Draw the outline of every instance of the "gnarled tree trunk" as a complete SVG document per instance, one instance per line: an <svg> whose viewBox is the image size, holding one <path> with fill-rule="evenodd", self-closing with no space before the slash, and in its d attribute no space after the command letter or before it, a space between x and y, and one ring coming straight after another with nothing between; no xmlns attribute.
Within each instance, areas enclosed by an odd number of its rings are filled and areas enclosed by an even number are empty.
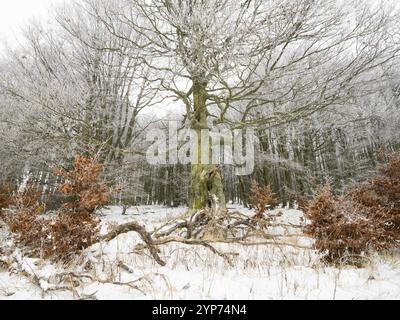
<svg viewBox="0 0 400 320"><path fill-rule="evenodd" d="M206 92L207 83L200 80L194 80L193 87L194 115L192 123L193 129L196 131L198 139L194 147L194 158L197 159L197 163L192 164L190 196L189 203L191 210L199 210L207 207L211 208L214 207L225 208L225 197L223 189L222 179L220 170L218 166L213 164L202 164L202 152L206 152L202 149L201 136L201 131L205 129L209 129L207 121L208 112L207 109L207 90Z"/></svg>

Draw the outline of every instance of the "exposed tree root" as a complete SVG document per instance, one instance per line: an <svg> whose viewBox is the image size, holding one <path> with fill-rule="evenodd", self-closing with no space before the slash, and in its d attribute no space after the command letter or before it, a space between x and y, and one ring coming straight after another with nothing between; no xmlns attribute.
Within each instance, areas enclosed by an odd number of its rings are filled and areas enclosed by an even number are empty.
<svg viewBox="0 0 400 320"><path fill-rule="evenodd" d="M145 228L134 222L132 222L127 224L121 225L117 227L112 231L106 235L100 238L103 241L110 241L114 239L120 235L131 232L135 232L139 234L146 245L155 261L161 266L165 266L167 264L159 257L159 250L154 246L154 242L151 237L150 233L147 232Z"/></svg>
<svg viewBox="0 0 400 320"><path fill-rule="evenodd" d="M291 237L304 237L300 234L281 235L268 233L268 227L275 227L300 228L296 225L281 225L273 222L275 216L250 217L238 212L229 212L225 211L216 213L209 209L197 211L186 219L180 218L170 221L152 232L148 232L144 227L135 222L131 222L114 228L111 232L99 238L99 241L109 242L121 235L131 232L136 232L145 243L136 247L140 250L148 249L152 258L161 266L165 266L166 262L160 257L160 247L171 243L179 243L190 246L201 246L209 250L214 254L224 259L230 266L234 265L233 257L239 254L223 252L214 246L224 244L244 246L276 246L280 247L285 246L300 249L311 249L310 247L298 245L280 240ZM127 283L108 281L103 281L91 275L70 272L55 274L55 278L46 279L37 275L34 270L26 263L21 253L11 255L11 260L0 259L0 264L12 269L27 278L45 294L56 291L70 291L78 298L91 299L95 298L95 294L84 298L77 292L77 288L83 285L85 279L92 282L105 283L129 287L140 291L145 294L137 284L147 279L141 278ZM130 273L134 273L132 269L120 262L119 267Z"/></svg>
<svg viewBox="0 0 400 320"><path fill-rule="evenodd" d="M206 209L195 212L185 220L181 218L176 220L172 220L150 233L143 227L134 222L119 226L109 233L100 239L104 241L110 241L122 234L134 231L138 233L146 244L140 245L136 248L141 249L147 248L156 262L162 266L166 264L159 256L159 251L157 247L171 243L180 243L188 245L202 246L210 250L215 254L223 258L231 267L233 264L231 257L236 254L228 253L224 253L216 249L213 244L237 244L243 246L264 246L268 245L293 247L300 249L311 249L310 247L298 245L281 241L276 241L277 238L302 237L305 235L299 234L278 235L268 233L268 227L272 226L277 227L283 227L300 228L300 225L287 225L275 224L272 222L275 216L254 217L250 217L238 212L233 212L229 213L225 211L216 213L210 209Z"/></svg>

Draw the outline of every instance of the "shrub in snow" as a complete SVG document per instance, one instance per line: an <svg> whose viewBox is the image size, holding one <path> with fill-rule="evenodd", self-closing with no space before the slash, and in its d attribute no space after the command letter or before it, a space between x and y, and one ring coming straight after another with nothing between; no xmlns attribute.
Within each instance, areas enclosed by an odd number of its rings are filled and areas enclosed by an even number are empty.
<svg viewBox="0 0 400 320"><path fill-rule="evenodd" d="M112 190L105 184L100 181L100 176L104 169L102 164L99 164L95 158L89 158L78 155L75 157L74 168L70 171L60 168L55 168L53 175L63 178L64 182L59 188L60 192L68 197L69 201L64 206L64 210L65 210L71 213L86 214L93 214L97 208L108 203L112 194Z"/></svg>
<svg viewBox="0 0 400 320"><path fill-rule="evenodd" d="M270 186L261 187L255 183L253 183L250 192L251 192L250 201L250 207L256 211L256 217L263 218L265 213L268 211L268 208L278 205L278 201L275 194L272 191Z"/></svg>
<svg viewBox="0 0 400 320"><path fill-rule="evenodd" d="M39 203L40 192L31 184L23 191L18 193L15 198L16 206L16 213L8 216L7 221L11 231L15 234L18 243L29 247L36 253L46 258L65 258L97 242L99 235L99 221L94 215L95 210L108 202L113 191L98 180L104 167L94 159L81 156L76 156L73 169L69 171L58 167L54 171L54 175L62 178L64 182L60 185L59 190L68 200L57 213L54 218L44 217L45 206Z"/></svg>
<svg viewBox="0 0 400 320"><path fill-rule="evenodd" d="M379 168L380 175L368 181L354 186L343 197L335 197L330 186L325 186L306 207L305 214L312 221L306 228L306 232L317 239L315 245L317 250L326 253L325 259L329 262L336 262L345 260L349 262L359 261L360 257L371 251L382 251L398 246L400 239L400 155L394 154L389 157L389 163Z"/></svg>

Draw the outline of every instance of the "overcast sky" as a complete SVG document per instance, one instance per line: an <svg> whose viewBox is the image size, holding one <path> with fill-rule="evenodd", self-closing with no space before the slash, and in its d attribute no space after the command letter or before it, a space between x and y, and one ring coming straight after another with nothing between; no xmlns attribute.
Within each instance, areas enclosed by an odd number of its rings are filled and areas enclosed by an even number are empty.
<svg viewBox="0 0 400 320"><path fill-rule="evenodd" d="M65 0L0 0L0 39L12 40L15 34L18 34L20 27L24 25L29 19L34 16L39 17L44 20L48 13L48 9L53 5L59 3L61 3Z"/></svg>
<svg viewBox="0 0 400 320"><path fill-rule="evenodd" d="M0 43L5 38L12 41L15 35L19 33L20 27L24 25L29 19L34 16L45 20L49 10L52 6L65 1L66 0L0 0ZM377 4L383 0L362 0ZM386 1L393 2L398 4L399 0L384 0Z"/></svg>

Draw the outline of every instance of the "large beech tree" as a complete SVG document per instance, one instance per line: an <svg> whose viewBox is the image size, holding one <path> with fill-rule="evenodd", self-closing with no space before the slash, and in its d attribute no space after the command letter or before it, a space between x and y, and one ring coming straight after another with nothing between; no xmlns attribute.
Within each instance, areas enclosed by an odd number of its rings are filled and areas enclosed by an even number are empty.
<svg viewBox="0 0 400 320"><path fill-rule="evenodd" d="M235 129L257 128L261 132L305 118L332 106L345 106L354 99L354 89L359 87L365 76L397 56L399 51L398 40L392 27L396 17L394 12L382 6L371 6L365 1L313 0L102 0L76 0L77 7L88 15L95 25L95 30L104 30L112 36L112 42L98 42L96 32L82 37L79 31L79 21L71 18L60 20L62 26L81 42L104 57L107 52L120 58L122 68L128 61L141 71L135 75L144 84L143 89L154 93L150 101L179 101L185 113L184 127L195 129L200 137L200 131L217 127ZM223 206L225 202L220 170L216 165L194 164L192 165L190 202L191 209L199 209L209 204L211 197ZM201 160L203 151L199 140L193 151L196 158ZM121 88L127 100L131 97L122 82ZM120 75L128 79L133 76L129 73ZM368 79L369 84L378 79Z"/></svg>
<svg viewBox="0 0 400 320"><path fill-rule="evenodd" d="M246 0L150 0L94 1L89 1L90 7L111 33L127 41L141 52L140 60L153 71L150 81L160 83L163 90L181 101L185 108L186 124L198 131L216 126L228 126L232 128L245 128L249 126L273 126L306 117L322 109L351 99L352 87L363 73L380 66L397 55L398 47L389 45L391 40L389 25L394 17L380 7L372 9L365 3L358 2L342 4L335 0L288 0L284 1ZM216 196L220 203L224 203L221 177L215 165L192 164L190 208L198 209L207 205L210 196ZM200 160L202 151L199 143L193 152ZM116 21L124 24L126 28L116 28ZM133 29L136 36L130 39Z"/></svg>

